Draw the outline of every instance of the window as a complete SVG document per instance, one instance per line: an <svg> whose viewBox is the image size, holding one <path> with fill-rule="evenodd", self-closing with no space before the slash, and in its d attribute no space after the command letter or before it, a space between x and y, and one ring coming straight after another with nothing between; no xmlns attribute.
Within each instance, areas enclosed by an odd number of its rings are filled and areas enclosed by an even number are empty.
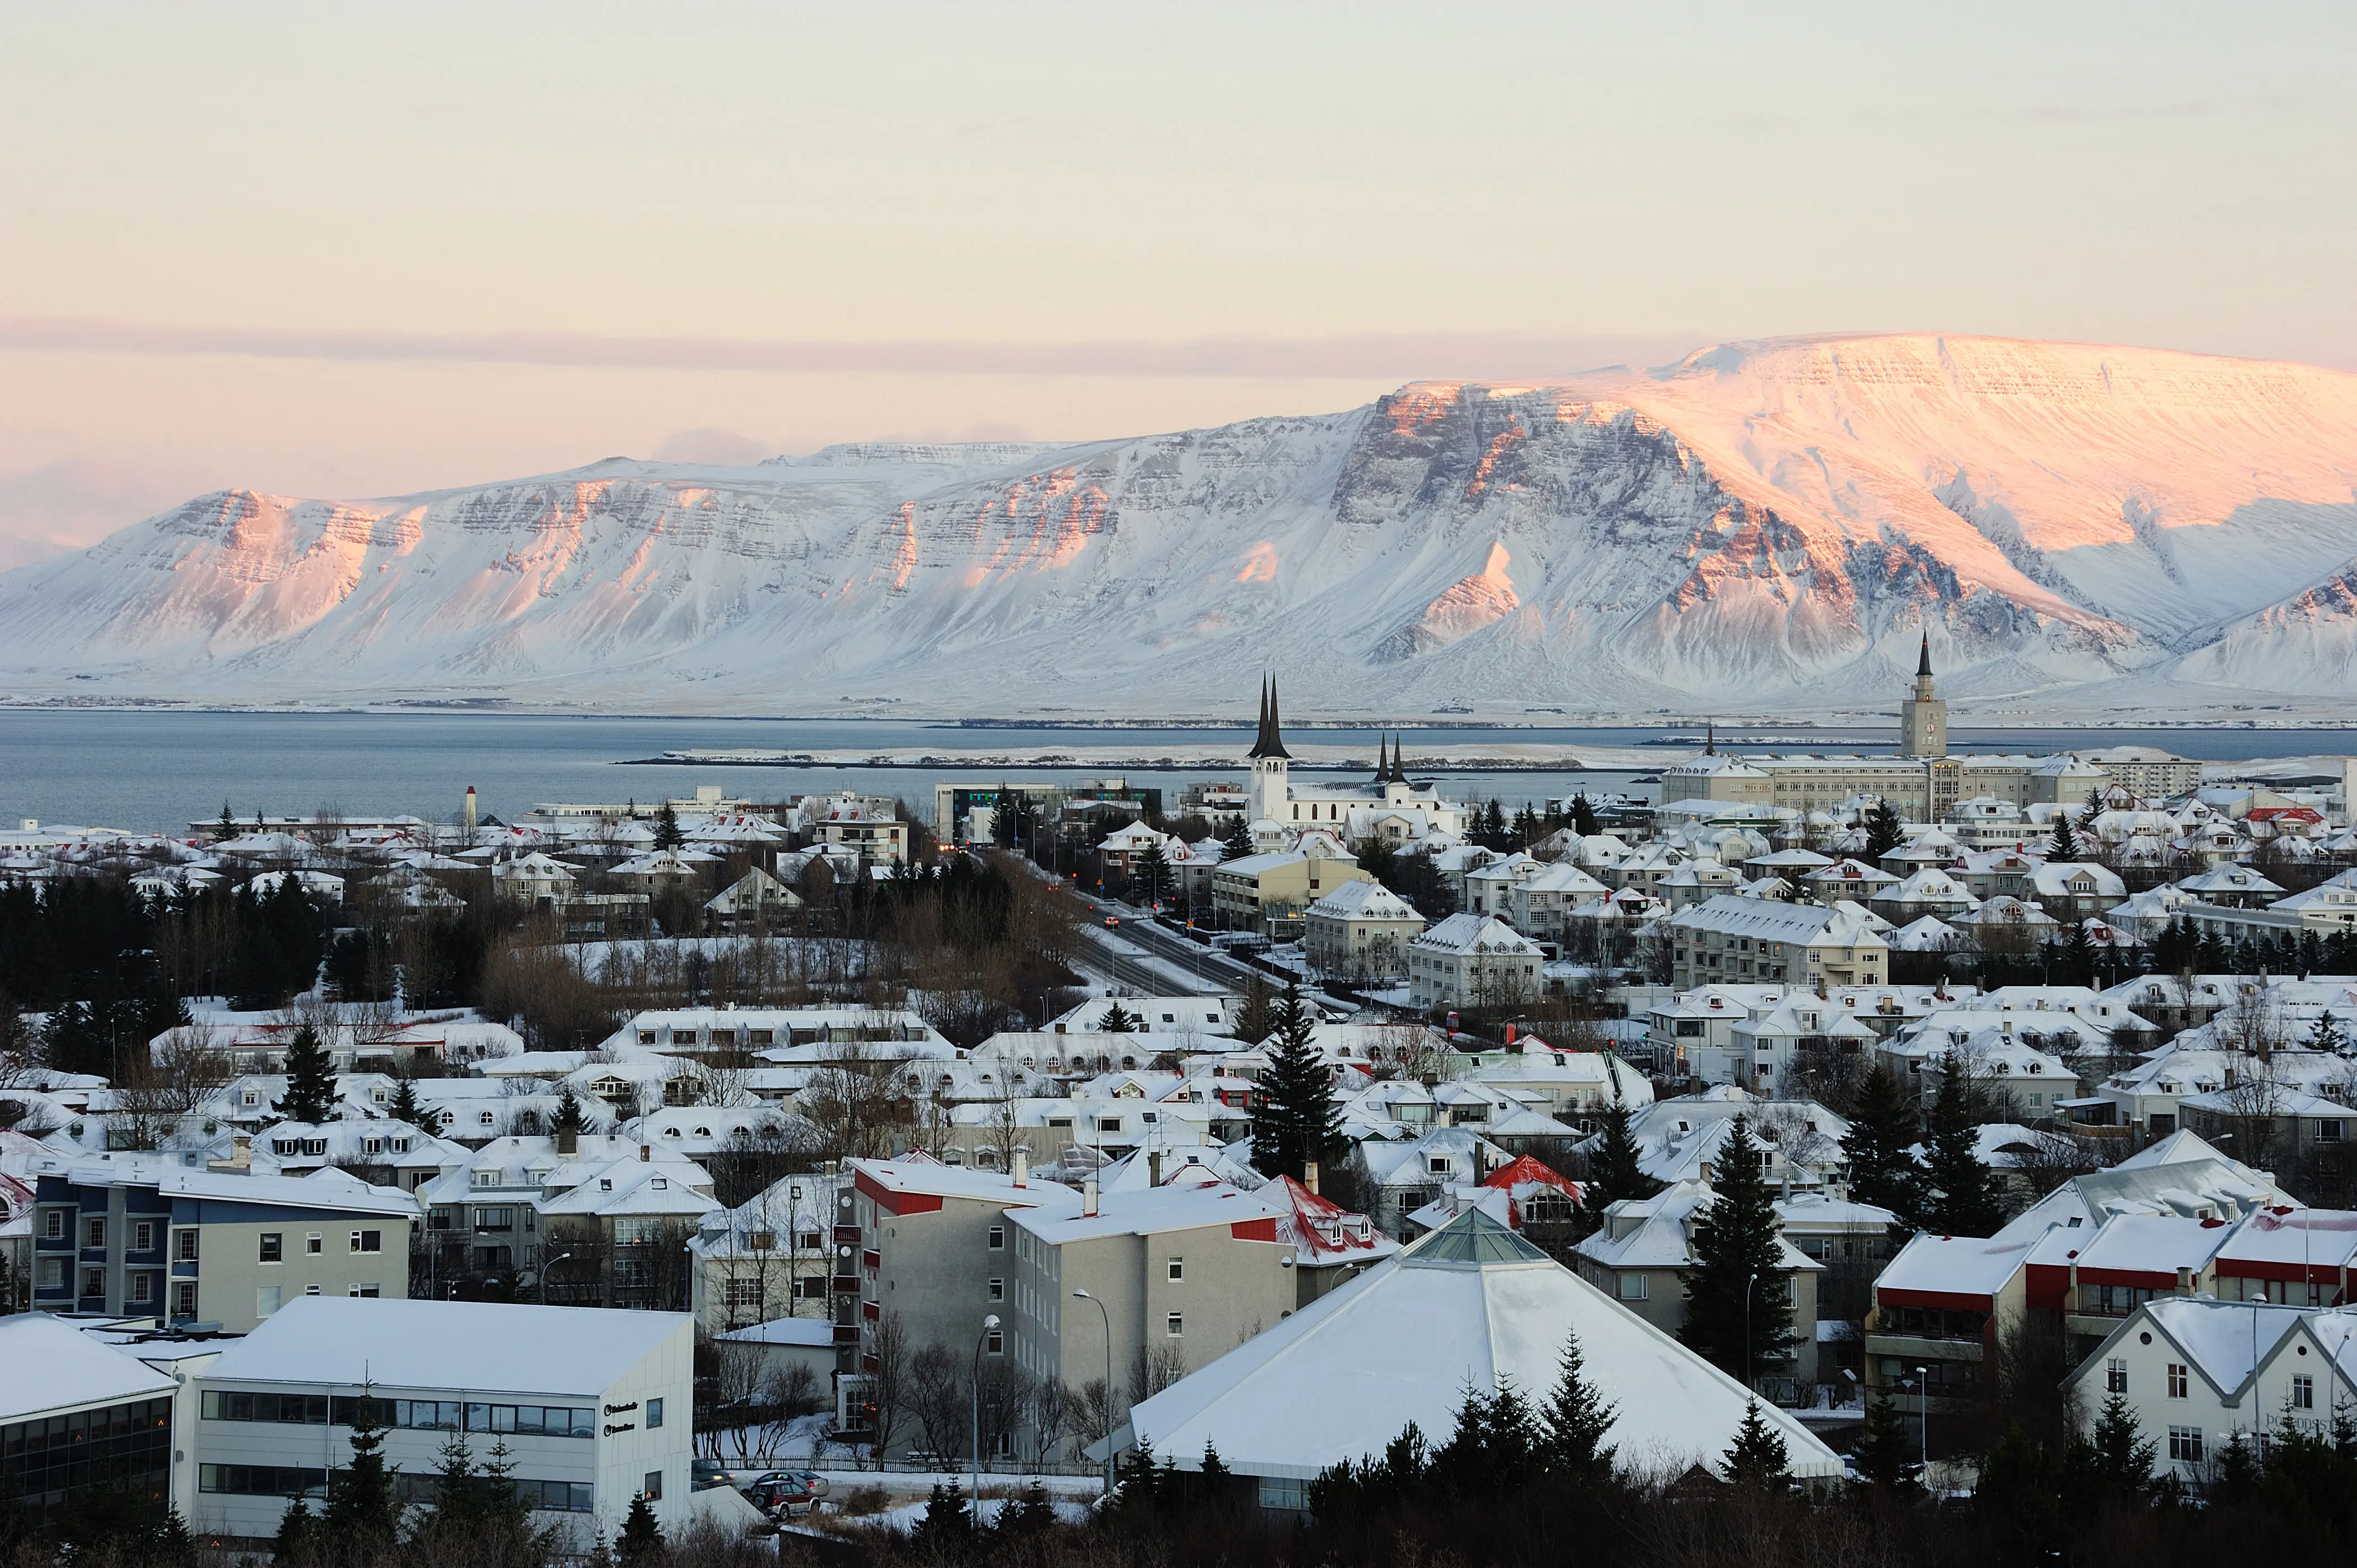
<svg viewBox="0 0 2357 1568"><path fill-rule="evenodd" d="M1184 1261L1182 1257L1174 1256L1168 1259L1167 1266L1167 1279L1174 1283L1182 1281L1184 1276Z"/></svg>
<svg viewBox="0 0 2357 1568"><path fill-rule="evenodd" d="M132 1274L129 1281L129 1300L135 1304L145 1305L153 1300L154 1275L144 1272Z"/></svg>
<svg viewBox="0 0 2357 1568"><path fill-rule="evenodd" d="M261 1233L259 1237L259 1262L264 1263L275 1263L283 1262L283 1235L279 1233Z"/></svg>
<svg viewBox="0 0 2357 1568"><path fill-rule="evenodd" d="M2291 1380L2290 1404L2294 1409L2307 1410L2314 1408L2313 1379L2308 1375L2295 1375Z"/></svg>
<svg viewBox="0 0 2357 1568"><path fill-rule="evenodd" d="M2342 1140L2344 1122L2342 1119L2319 1119L2316 1124L2316 1141L2321 1143L2328 1142L2336 1143Z"/></svg>
<svg viewBox="0 0 2357 1568"><path fill-rule="evenodd" d="M47 1212L45 1219L44 1237L50 1240L63 1240L66 1234L66 1213L60 1209L53 1209Z"/></svg>
<svg viewBox="0 0 2357 1568"><path fill-rule="evenodd" d="M2180 1400L2188 1397L2188 1369L2184 1364L2168 1363L2166 1376L2167 1397L2173 1400Z"/></svg>
<svg viewBox="0 0 2357 1568"><path fill-rule="evenodd" d="M381 1296L381 1286L376 1283L355 1283L349 1288L348 1295L356 1298L377 1298Z"/></svg>
<svg viewBox="0 0 2357 1568"><path fill-rule="evenodd" d="M151 1221L142 1221L135 1224L133 1250L142 1252L151 1251L155 1246L155 1224Z"/></svg>
<svg viewBox="0 0 2357 1568"><path fill-rule="evenodd" d="M488 1127L495 1125L495 1117L493 1112L486 1111L479 1114L479 1124Z"/></svg>
<svg viewBox="0 0 2357 1568"><path fill-rule="evenodd" d="M319 1233L309 1233L307 1237L307 1253L312 1255L319 1255L323 1253L323 1236Z"/></svg>
<svg viewBox="0 0 2357 1568"><path fill-rule="evenodd" d="M660 1500L662 1495L662 1473L659 1470L646 1473L643 1479L642 1493L650 1501Z"/></svg>
<svg viewBox="0 0 2357 1568"><path fill-rule="evenodd" d="M102 1249L106 1244L106 1220L102 1218L91 1218L85 1220L83 1245L84 1249Z"/></svg>
<svg viewBox="0 0 2357 1568"><path fill-rule="evenodd" d="M2124 1359L2115 1358L2108 1359L2106 1365L2106 1392L2111 1393L2126 1393L2127 1390L2127 1364Z"/></svg>
<svg viewBox="0 0 2357 1568"><path fill-rule="evenodd" d="M989 1330L985 1337L985 1353L990 1356L1001 1356L1004 1352L1004 1335L1002 1330Z"/></svg>
<svg viewBox="0 0 2357 1568"><path fill-rule="evenodd" d="M1648 1277L1642 1274L1631 1274L1625 1273L1616 1275L1615 1283L1617 1298L1623 1301L1642 1301L1648 1298L1649 1289Z"/></svg>
<svg viewBox="0 0 2357 1568"><path fill-rule="evenodd" d="M355 1253L379 1253L382 1251L382 1231L377 1229L350 1231L349 1251Z"/></svg>
<svg viewBox="0 0 2357 1568"><path fill-rule="evenodd" d="M102 1268L91 1268L83 1270L81 1295L85 1298L103 1299L105 1293L105 1273Z"/></svg>
<svg viewBox="0 0 2357 1568"><path fill-rule="evenodd" d="M662 1398L651 1398L646 1402L646 1417L645 1425L648 1430L659 1429L663 1425L664 1402Z"/></svg>
<svg viewBox="0 0 2357 1568"><path fill-rule="evenodd" d="M1004 1249L1006 1245L1006 1229L1002 1226L994 1226L989 1228L987 1235L987 1249L996 1251Z"/></svg>
<svg viewBox="0 0 2357 1568"><path fill-rule="evenodd" d="M987 1298L990 1302L997 1303L1005 1301L1005 1281L1001 1278L992 1278L987 1283Z"/></svg>
<svg viewBox="0 0 2357 1568"><path fill-rule="evenodd" d="M762 1283L758 1279L731 1279L726 1282L726 1305L732 1308L759 1307L763 1299Z"/></svg>
<svg viewBox="0 0 2357 1568"><path fill-rule="evenodd" d="M513 1227L513 1211L511 1208L479 1208L476 1212L476 1229L479 1230L511 1230Z"/></svg>
<svg viewBox="0 0 2357 1568"><path fill-rule="evenodd" d="M316 1296L321 1294L321 1286L315 1282L305 1286L304 1294L307 1296Z"/></svg>
<svg viewBox="0 0 2357 1568"><path fill-rule="evenodd" d="M196 1316L198 1301L196 1283L184 1282L175 1285L173 1304L173 1316L177 1318L192 1318Z"/></svg>
<svg viewBox="0 0 2357 1568"><path fill-rule="evenodd" d="M2203 1434L2200 1427L2173 1425L2169 1428L2169 1456L2171 1460L2198 1464L2203 1461Z"/></svg>
<svg viewBox="0 0 2357 1568"><path fill-rule="evenodd" d="M1182 1337L1184 1331L1184 1314L1178 1312L1173 1312L1167 1315L1166 1328L1167 1337Z"/></svg>
<svg viewBox="0 0 2357 1568"><path fill-rule="evenodd" d="M274 1285L257 1287L255 1315L258 1319L266 1318L275 1313L281 1306L283 1296L283 1287Z"/></svg>

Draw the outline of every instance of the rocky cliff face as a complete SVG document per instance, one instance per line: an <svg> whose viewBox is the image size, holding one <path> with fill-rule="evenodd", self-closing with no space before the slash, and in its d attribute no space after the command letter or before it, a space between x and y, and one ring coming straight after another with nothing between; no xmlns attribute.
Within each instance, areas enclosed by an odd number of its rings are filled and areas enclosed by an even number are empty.
<svg viewBox="0 0 2357 1568"><path fill-rule="evenodd" d="M1725 346L1659 371L1607 371L1546 385L1416 384L1350 413L1070 446L859 445L742 469L609 462L559 476L372 502L300 500L235 491L201 497L74 556L0 575L0 690L231 699L498 696L630 708L802 710L844 695L895 695L925 711L1208 712L1274 666L1297 703L1355 712L1414 710L1444 701L1632 713L1656 707L1872 706L1891 696L1928 629L1947 687L1959 694L2192 681L2290 693L2341 690L2357 639L2357 376L2131 349L1905 336Z"/></svg>

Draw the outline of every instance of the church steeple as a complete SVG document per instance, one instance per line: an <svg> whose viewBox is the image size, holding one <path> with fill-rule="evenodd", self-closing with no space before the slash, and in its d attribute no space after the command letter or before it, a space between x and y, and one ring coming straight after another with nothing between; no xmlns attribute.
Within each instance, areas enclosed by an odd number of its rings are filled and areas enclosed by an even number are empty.
<svg viewBox="0 0 2357 1568"><path fill-rule="evenodd" d="M1273 677L1265 677L1257 736L1254 747L1247 755L1249 759L1274 758L1289 760L1289 754L1285 747L1280 735L1277 695Z"/></svg>
<svg viewBox="0 0 2357 1568"><path fill-rule="evenodd" d="M1378 760L1373 782L1379 786L1389 782L1391 766L1386 749L1387 737L1379 736Z"/></svg>
<svg viewBox="0 0 2357 1568"><path fill-rule="evenodd" d="M1901 705L1899 756L1911 757L1938 757L1947 755L1946 705L1937 698L1929 650L1927 628L1919 647L1919 660L1910 699Z"/></svg>
<svg viewBox="0 0 2357 1568"><path fill-rule="evenodd" d="M1921 647L1917 674L1918 680L1929 680L1933 674L1929 653L1928 641L1928 629L1923 634Z"/></svg>
<svg viewBox="0 0 2357 1568"><path fill-rule="evenodd" d="M1404 744L1395 734L1394 737L1392 768L1389 782L1405 785L1410 782L1405 771Z"/></svg>

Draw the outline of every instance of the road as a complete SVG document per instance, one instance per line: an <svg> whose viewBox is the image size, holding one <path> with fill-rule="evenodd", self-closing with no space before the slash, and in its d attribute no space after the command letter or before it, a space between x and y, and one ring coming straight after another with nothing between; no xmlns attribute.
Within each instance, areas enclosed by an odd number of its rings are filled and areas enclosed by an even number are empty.
<svg viewBox="0 0 2357 1568"><path fill-rule="evenodd" d="M1082 967L1098 966L1110 985L1138 987L1139 995L1166 993L1173 977L1113 949L1104 939L1118 939L1184 973L1195 975L1197 993L1241 993L1256 973L1275 987L1283 982L1214 949L1207 948L1156 922L1150 911L1101 896L1082 896L1089 909L1091 950ZM1307 988L1304 998L1329 1013L1346 1015L1357 1011L1356 1006ZM1109 914L1121 922L1110 929L1102 923Z"/></svg>

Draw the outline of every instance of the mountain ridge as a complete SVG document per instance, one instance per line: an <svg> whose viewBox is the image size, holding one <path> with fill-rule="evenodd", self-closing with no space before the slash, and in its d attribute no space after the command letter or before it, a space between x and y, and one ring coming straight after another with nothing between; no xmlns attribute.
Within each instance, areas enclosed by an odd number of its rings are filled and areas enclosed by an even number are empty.
<svg viewBox="0 0 2357 1568"><path fill-rule="evenodd" d="M1078 444L856 442L741 469L609 459L562 473L352 502L228 490L199 496L72 555L0 575L0 695L261 701L480 700L686 712L897 695L955 713L1044 703L1119 715L1202 710L1274 667L1307 704L1366 713L1452 703L1619 714L1716 706L1794 712L1888 704L1926 632L1951 694L2159 712L2268 694L2328 701L2347 689L2357 648L2357 375L2278 362L1940 334L1856 334L1720 344L1657 369L1615 368L1537 382L1415 381L1358 409Z"/></svg>

